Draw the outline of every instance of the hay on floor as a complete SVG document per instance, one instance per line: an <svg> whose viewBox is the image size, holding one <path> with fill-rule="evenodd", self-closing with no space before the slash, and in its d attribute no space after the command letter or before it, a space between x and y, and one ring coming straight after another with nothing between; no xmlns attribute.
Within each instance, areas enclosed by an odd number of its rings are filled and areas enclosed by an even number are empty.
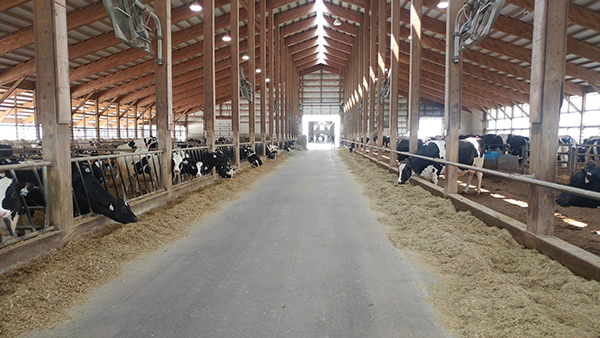
<svg viewBox="0 0 600 338"><path fill-rule="evenodd" d="M430 301L440 313L439 320L446 329L461 337L600 337L600 283L587 280L575 275L562 265L535 251L522 248L507 231L488 226L467 212L457 212L449 200L433 196L422 188L407 184L398 186L397 178L359 155L349 154L347 150L342 150L337 153L363 187L363 192L372 202L372 208L382 213L380 221L388 227L388 236L394 246L418 252L421 260L440 277L440 284L430 286Z"/></svg>
<svg viewBox="0 0 600 338"><path fill-rule="evenodd" d="M265 160L263 166L256 168L249 168L235 175L233 180L222 180L199 191L186 194L165 206L140 215L139 222L127 225L111 224L98 231L87 233L76 238L63 248L49 255L35 259L5 274L0 277L0 311L3 315L0 325L0 337L16 337L25 332L33 330L47 330L68 319L67 309L86 300L86 295L92 288L100 286L114 279L121 273L123 265L141 254L153 251L166 244L172 243L188 235L190 225L199 223L206 215L220 210L222 204L238 198L242 192L250 190L255 182L277 168L288 157L284 155L275 160Z"/></svg>

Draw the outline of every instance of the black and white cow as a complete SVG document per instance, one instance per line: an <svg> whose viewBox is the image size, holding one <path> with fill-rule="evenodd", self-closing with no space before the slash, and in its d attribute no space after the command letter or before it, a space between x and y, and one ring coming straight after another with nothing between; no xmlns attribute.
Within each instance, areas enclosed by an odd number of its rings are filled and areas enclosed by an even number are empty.
<svg viewBox="0 0 600 338"><path fill-rule="evenodd" d="M247 160L252 166L257 167L261 166L262 165L262 161L251 146L243 147L243 151L245 155Z"/></svg>
<svg viewBox="0 0 600 338"><path fill-rule="evenodd" d="M266 154L267 158L271 159L275 159L277 156L278 152L278 148L276 145L268 144L266 146Z"/></svg>
<svg viewBox="0 0 600 338"><path fill-rule="evenodd" d="M208 153L207 159L206 163L202 166L202 174L208 174L214 166L218 174L223 178L233 178L234 173L234 169L230 167L229 159L219 148L213 153Z"/></svg>
<svg viewBox="0 0 600 338"><path fill-rule="evenodd" d="M117 222L124 224L133 223L138 221L138 219L129 206L122 198L116 199L106 191L92 173L90 168L86 165L81 165L81 174L74 164L72 166L72 185L77 205L81 214L86 214L92 211L97 214L103 215Z"/></svg>
<svg viewBox="0 0 600 338"><path fill-rule="evenodd" d="M566 168L569 155L567 154L572 147L577 148L579 143L572 137L568 135L558 136L558 148L557 152L559 153L557 156L557 160L564 163L559 163L559 167Z"/></svg>
<svg viewBox="0 0 600 338"><path fill-rule="evenodd" d="M11 178L5 177L0 177L0 198L2 198L0 205L0 216L5 223L8 233L10 237L17 237L16 228L19 218L19 214L22 207L20 197L28 194L31 189L31 184L24 182L17 182Z"/></svg>
<svg viewBox="0 0 600 338"><path fill-rule="evenodd" d="M172 166L172 176L173 182L176 182L176 178L179 183L181 180L181 176L185 165L184 161L187 161L188 165L189 163L189 155L185 152L181 150L177 151L172 152L172 158L171 162Z"/></svg>
<svg viewBox="0 0 600 338"><path fill-rule="evenodd" d="M583 147L583 158L586 163L592 161L596 163L600 163L600 136L593 136L583 141L583 145L586 147Z"/></svg>
<svg viewBox="0 0 600 338"><path fill-rule="evenodd" d="M410 146L410 140L408 139L403 139L398 141L397 144L396 150L402 152L409 152ZM398 154L398 161L401 162L407 159L409 157L405 155ZM418 149L421 149L423 145L423 142L420 138L418 141Z"/></svg>
<svg viewBox="0 0 600 338"><path fill-rule="evenodd" d="M150 150L154 150L158 149L158 141L156 137L150 137L148 138L140 138L132 140L130 142L120 145L115 148L120 149L129 149L138 150L143 149Z"/></svg>
<svg viewBox="0 0 600 338"><path fill-rule="evenodd" d="M288 151L288 152L292 150L294 147L295 140L291 140L289 141L284 142L284 150Z"/></svg>
<svg viewBox="0 0 600 338"><path fill-rule="evenodd" d="M591 161L586 163L585 167L581 170L574 174L571 178L569 185L570 186L591 191L600 192L600 168L593 162ZM600 201L580 196L566 192L562 192L555 201L563 207L568 207L572 206L594 208L600 207Z"/></svg>
<svg viewBox="0 0 600 338"><path fill-rule="evenodd" d="M444 170L444 165L428 160L412 157L405 162L399 164L399 176L398 183L403 184L415 173L429 179L435 184L437 184L439 176ZM458 163L473 166L483 168L485 144L481 138L468 138L459 141L459 156ZM426 142L423 146L416 154L420 155L435 158L445 159L446 154L445 141L440 140ZM473 175L477 175L478 182L477 187L477 194L481 193L481 185L483 173L468 170L461 173L469 175L463 193L468 192Z"/></svg>

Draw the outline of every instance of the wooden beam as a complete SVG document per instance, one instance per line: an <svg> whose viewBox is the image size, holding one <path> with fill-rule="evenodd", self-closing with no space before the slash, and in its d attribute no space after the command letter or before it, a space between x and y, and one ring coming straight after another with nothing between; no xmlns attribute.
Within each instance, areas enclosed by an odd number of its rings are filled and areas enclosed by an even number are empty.
<svg viewBox="0 0 600 338"><path fill-rule="evenodd" d="M421 97L421 37L422 31L421 27L422 13L422 0L411 0L410 9L411 40L410 41L410 65L408 107L409 127L410 135L409 152L416 153L418 149L418 137Z"/></svg>
<svg viewBox="0 0 600 338"><path fill-rule="evenodd" d="M206 39L203 44L204 50L203 56L204 62L204 108L204 124L207 142L210 151L214 153L215 147L214 131L215 125L215 71L214 67L215 61L215 44L214 39ZM205 0L204 13L204 30L205 36L211 37L215 35L215 0Z"/></svg>
<svg viewBox="0 0 600 338"><path fill-rule="evenodd" d="M379 1L379 21L378 32L379 36L378 53L378 66L377 70L378 74L378 90L381 88L387 74L385 72L385 64L386 44L387 34L386 30L387 24L387 20L386 1ZM382 146L384 123L384 103L377 94L379 104L377 105L378 111L377 131L378 135L378 145ZM382 151L378 151L378 161L382 161Z"/></svg>
<svg viewBox="0 0 600 338"><path fill-rule="evenodd" d="M269 75L270 79L269 86L269 127L270 143L273 143L275 139L274 130L274 115L275 85L275 59L276 57L275 46L276 33L274 32L275 28L275 23L274 18L273 7L271 3L269 3L269 22L268 26L269 32L269 49L268 53L269 61Z"/></svg>
<svg viewBox="0 0 600 338"><path fill-rule="evenodd" d="M389 121L390 135L390 147L391 149L395 148L398 129L398 100L399 80L397 75L399 72L399 64L400 54L399 43L400 25L399 20L401 4L400 5L400 0L392 0L391 7L391 24L392 22L390 43L391 55L391 62L390 69L392 76L391 75L390 96L390 117ZM391 167L396 167L396 156L390 156L390 160L389 163Z"/></svg>
<svg viewBox="0 0 600 338"><path fill-rule="evenodd" d="M569 4L569 0L535 0L533 48L532 52L530 116L531 147L530 170L537 179L553 182L556 180L556 162L560 108L565 69L567 25L567 16ZM530 185L527 230L535 234L546 235L552 235L554 230L554 217L555 199L554 190L533 185Z"/></svg>
<svg viewBox="0 0 600 338"><path fill-rule="evenodd" d="M253 5L249 7L248 16L249 28L248 43L249 55L250 57L249 62L248 79L254 91L256 91L256 64L255 41L255 24L254 24L256 15L255 14L255 6ZM249 111L250 117L249 128L250 140L252 144L253 150L255 147L255 143L256 139L255 132L256 122L255 124L256 114L255 109L256 107L255 96L254 94L250 103L249 101ZM254 0L251 0L252 4L254 4Z"/></svg>
<svg viewBox="0 0 600 338"><path fill-rule="evenodd" d="M377 37L378 15L378 1L374 0L370 0L369 3L370 6L369 27L370 38L369 43L369 70L368 74L369 88L369 136L370 140L368 144L373 145L375 140L374 141L375 130L374 126L375 122L375 116L377 113L376 105L377 97L377 88L376 84L377 70ZM369 156L373 157L374 155L373 148L370 148Z"/></svg>
<svg viewBox="0 0 600 338"><path fill-rule="evenodd" d="M266 126L267 92L266 77L268 76L267 63L267 25L266 12L267 14L266 0L260 0L260 16L262 20L260 27L260 67L262 71L261 81L260 104L260 119L261 139L264 148L266 142Z"/></svg>
<svg viewBox="0 0 600 338"><path fill-rule="evenodd" d="M231 0L230 3L231 27L231 49L232 57L230 58L231 66L231 96L232 118L232 122L233 144L235 145L235 149L239 149L239 132L240 120L239 116L240 110L240 103L239 66L239 26L234 23L239 22L239 11L238 0ZM239 151L235 151L234 165L238 167L240 163L240 156Z"/></svg>
<svg viewBox="0 0 600 338"><path fill-rule="evenodd" d="M459 10L463 4L462 0L449 0L449 6L447 10L445 68L446 73L445 96L445 105L444 109L445 113L446 143L446 160L453 162L458 162L460 117L462 105L461 90L462 54L459 62L453 62L454 48L453 40L454 38L454 25L455 19ZM453 166L446 166L445 171L445 194L451 194L457 193L457 168Z"/></svg>
<svg viewBox="0 0 600 338"><path fill-rule="evenodd" d="M67 25L66 4L65 0L33 0L35 30L31 29L32 41L36 43L35 54L37 79L36 84L36 102L40 113L43 131L43 154L44 160L54 162L53 166L48 167L48 183L46 187L48 196L53 196L47 202L47 209L50 226L54 226L60 233L64 244L74 236L73 226L73 208L71 186L71 169L69 139L70 134L71 110L68 75L69 70L68 57Z"/></svg>
<svg viewBox="0 0 600 338"><path fill-rule="evenodd" d="M22 78L14 82L11 86L0 98L0 104L1 104L9 97L10 97L15 90L25 79L25 77Z"/></svg>

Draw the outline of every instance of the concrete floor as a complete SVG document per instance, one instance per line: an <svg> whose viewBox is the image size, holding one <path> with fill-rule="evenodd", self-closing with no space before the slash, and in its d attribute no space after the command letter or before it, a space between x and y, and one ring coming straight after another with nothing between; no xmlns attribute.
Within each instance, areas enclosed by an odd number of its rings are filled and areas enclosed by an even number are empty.
<svg viewBox="0 0 600 338"><path fill-rule="evenodd" d="M413 263L407 262L407 254L394 249L385 236L384 228L376 219L360 189L333 150L303 152L292 158L241 198L203 222L192 227L192 234L175 244L127 264L122 276L92 293L88 302L71 310L72 320L48 332L31 333L30 337L350 337L448 337L437 323L433 309L426 301L423 285L432 282L427 273Z"/></svg>

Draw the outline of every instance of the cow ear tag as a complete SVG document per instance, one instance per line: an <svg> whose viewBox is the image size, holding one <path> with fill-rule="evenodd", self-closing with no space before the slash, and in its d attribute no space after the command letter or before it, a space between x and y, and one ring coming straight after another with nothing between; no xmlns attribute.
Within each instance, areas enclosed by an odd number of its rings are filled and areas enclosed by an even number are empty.
<svg viewBox="0 0 600 338"><path fill-rule="evenodd" d="M23 196L27 196L29 191L27 186L23 187L20 191L20 195Z"/></svg>
<svg viewBox="0 0 600 338"><path fill-rule="evenodd" d="M590 182L586 174L585 179L585 183L588 184Z"/></svg>
<svg viewBox="0 0 600 338"><path fill-rule="evenodd" d="M213 154L213 158L216 158L217 157L216 154Z"/></svg>
<svg viewBox="0 0 600 338"><path fill-rule="evenodd" d="M114 208L112 204L109 205L109 210L112 211L114 211Z"/></svg>

